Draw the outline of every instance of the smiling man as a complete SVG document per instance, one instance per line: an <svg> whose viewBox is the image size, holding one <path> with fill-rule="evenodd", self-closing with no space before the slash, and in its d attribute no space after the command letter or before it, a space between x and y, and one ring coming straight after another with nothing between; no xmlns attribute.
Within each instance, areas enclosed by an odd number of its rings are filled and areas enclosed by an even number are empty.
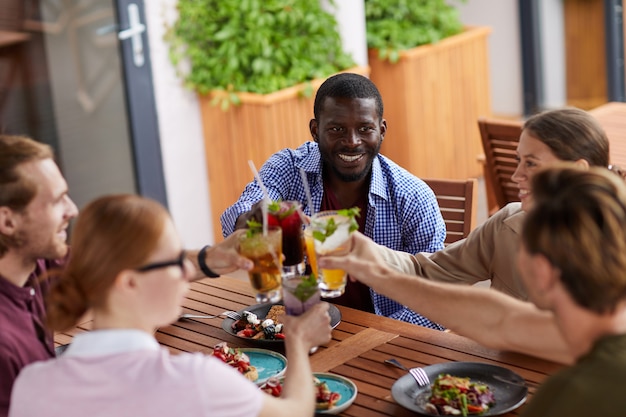
<svg viewBox="0 0 626 417"><path fill-rule="evenodd" d="M369 79L358 74L341 73L326 80L319 88L314 103L314 118L308 123L313 141L305 143L296 149L284 149L271 156L258 172L272 200L299 200L306 215L323 210L331 210L360 207L359 230L376 242L395 250L411 253L422 252L433 252L442 248L445 237L445 227L434 193L425 183L378 152L387 132L387 123L383 116L383 102L379 91ZM378 294L362 283L349 282L345 294L332 302L421 325L437 328L441 328L401 305ZM255 205L263 198L263 192L255 181L246 186L238 201L224 212L221 218L224 236L228 236L236 229L245 227L248 218L259 215ZM300 170L305 172L310 188L313 207L308 205Z"/></svg>
<svg viewBox="0 0 626 417"><path fill-rule="evenodd" d="M77 208L69 197L67 184L54 161L52 151L48 146L24 137L0 135L0 385L0 417L7 416L12 385L19 371L26 365L34 361L48 359L54 356L54 347L51 333L43 326L44 310L44 297L51 281L44 279L49 269L60 266L68 255L67 234L68 223L77 213Z"/></svg>
<svg viewBox="0 0 626 417"><path fill-rule="evenodd" d="M0 417L7 417L11 392L15 379L22 368L33 362L52 358L55 354L52 333L45 327L46 317L44 299L56 278L49 279L49 271L63 267L68 256L67 230L70 220L78 214L77 207L68 195L68 186L53 158L53 153L50 147L26 137L0 134ZM213 247L207 246L200 251L187 251L188 258L198 269L192 280L234 271L238 268L247 269L251 268L251 261L240 256L236 251L237 234Z"/></svg>

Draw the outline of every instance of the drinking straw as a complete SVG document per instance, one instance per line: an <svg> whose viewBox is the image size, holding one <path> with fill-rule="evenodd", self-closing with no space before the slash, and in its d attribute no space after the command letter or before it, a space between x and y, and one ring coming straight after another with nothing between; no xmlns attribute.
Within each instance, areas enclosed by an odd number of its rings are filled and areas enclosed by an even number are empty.
<svg viewBox="0 0 626 417"><path fill-rule="evenodd" d="M305 171L301 168L299 170L303 182L305 194L306 196L308 205L310 209L311 217L314 215L314 208L313 206L311 194L308 182Z"/></svg>
<svg viewBox="0 0 626 417"><path fill-rule="evenodd" d="M268 204L271 200L268 192L261 180L260 176L257 170L253 161L249 159L248 163L264 195L264 198L261 205L262 211L262 215L263 235L267 237L267 218Z"/></svg>

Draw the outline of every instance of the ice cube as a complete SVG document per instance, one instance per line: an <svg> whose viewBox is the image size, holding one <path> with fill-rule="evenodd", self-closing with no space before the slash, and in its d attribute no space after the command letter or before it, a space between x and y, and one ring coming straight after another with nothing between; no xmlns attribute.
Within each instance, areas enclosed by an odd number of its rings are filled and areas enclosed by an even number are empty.
<svg viewBox="0 0 626 417"><path fill-rule="evenodd" d="M349 222L343 222L337 224L337 228L334 233L327 237L323 243L315 239L315 244L316 252L323 255L334 251L342 245L350 236L350 232L349 230L350 226Z"/></svg>

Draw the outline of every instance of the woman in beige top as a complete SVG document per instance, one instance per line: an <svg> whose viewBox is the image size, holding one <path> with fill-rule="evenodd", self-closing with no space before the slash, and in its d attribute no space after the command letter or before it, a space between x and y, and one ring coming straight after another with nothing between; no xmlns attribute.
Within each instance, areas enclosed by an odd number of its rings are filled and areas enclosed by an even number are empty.
<svg viewBox="0 0 626 417"><path fill-rule="evenodd" d="M515 257L519 246L521 227L526 212L532 204L532 195L529 191L529 184L534 174L540 169L560 161L571 161L584 166L609 167L609 142L603 130L596 120L587 112L573 108L568 108L543 112L528 119L524 125L517 148L518 166L511 179L518 185L520 202L508 204L470 233L468 237L454 243L435 253L420 253L413 255L380 247L382 254L388 262L403 272L417 275L434 281L471 284L488 280L492 288L522 300L527 300L527 294L515 264Z"/></svg>

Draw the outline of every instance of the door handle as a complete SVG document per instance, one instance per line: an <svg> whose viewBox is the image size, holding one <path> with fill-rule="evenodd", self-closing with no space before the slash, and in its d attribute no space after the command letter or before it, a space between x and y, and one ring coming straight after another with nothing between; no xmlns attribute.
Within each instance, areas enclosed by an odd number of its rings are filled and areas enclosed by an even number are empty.
<svg viewBox="0 0 626 417"><path fill-rule="evenodd" d="M118 33L118 38L121 40L125 40L130 39L132 48L133 62L137 68L143 66L145 61L142 37L142 33L146 31L146 27L140 20L138 4L132 3L128 5L128 12L129 28Z"/></svg>

